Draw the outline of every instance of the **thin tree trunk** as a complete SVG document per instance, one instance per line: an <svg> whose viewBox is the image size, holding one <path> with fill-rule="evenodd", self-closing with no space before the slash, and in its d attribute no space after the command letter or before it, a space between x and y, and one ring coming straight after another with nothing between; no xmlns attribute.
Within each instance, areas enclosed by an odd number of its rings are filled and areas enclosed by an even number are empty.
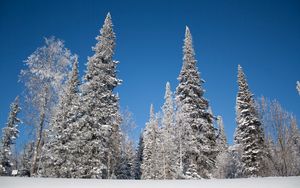
<svg viewBox="0 0 300 188"><path fill-rule="evenodd" d="M46 86L45 90L44 101L44 105L43 103L41 112L40 116L40 119L37 132L37 139L35 145L33 157L32 164L30 172L32 177L37 175L38 167L38 161L40 156L41 148L41 144L43 139L43 135L45 120L46 115L45 114L47 109L46 109L48 102L48 97L47 99L48 93L48 89Z"/></svg>

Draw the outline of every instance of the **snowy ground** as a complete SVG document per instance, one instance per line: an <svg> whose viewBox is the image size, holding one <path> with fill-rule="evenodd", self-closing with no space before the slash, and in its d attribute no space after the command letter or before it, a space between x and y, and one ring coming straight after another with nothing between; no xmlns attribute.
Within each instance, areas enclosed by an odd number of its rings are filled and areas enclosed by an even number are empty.
<svg viewBox="0 0 300 188"><path fill-rule="evenodd" d="M282 188L300 188L300 177L280 177L260 178L238 179L216 180L218 179L210 180L174 180L170 181L138 180L106 180L84 179L63 179L41 178L30 178L8 177L0 177L0 188L26 188L24 187L32 188L89 188L93 187L104 188L110 188L114 187L119 188L162 188L217 188Z"/></svg>

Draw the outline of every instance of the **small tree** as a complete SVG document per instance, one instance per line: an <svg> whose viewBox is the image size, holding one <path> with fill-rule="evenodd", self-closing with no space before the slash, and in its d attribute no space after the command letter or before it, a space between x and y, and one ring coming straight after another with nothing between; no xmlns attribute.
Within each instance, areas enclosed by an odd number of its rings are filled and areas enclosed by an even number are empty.
<svg viewBox="0 0 300 188"><path fill-rule="evenodd" d="M224 128L223 120L221 116L218 116L217 118L217 122L218 128L217 137L216 141L219 153L218 154L216 160L216 164L217 168L214 174L214 177L221 179L227 178L229 176L230 172L229 173L230 160L231 160L228 147L227 140Z"/></svg>
<svg viewBox="0 0 300 188"><path fill-rule="evenodd" d="M134 179L135 167L134 168L135 157L135 153L133 143L134 143L133 138L133 134L135 127L136 129L136 124L131 113L127 107L123 113L122 111L122 122L120 127L121 129L121 152L120 161L118 161L118 165L117 167L116 174L115 174L118 179Z"/></svg>
<svg viewBox="0 0 300 188"><path fill-rule="evenodd" d="M21 109L19 106L19 99L20 98L16 97L14 102L11 104L10 108L10 112L8 118L8 120L6 126L2 130L1 154L0 159L0 174L6 176L10 176L12 171L13 165L11 159L12 161L12 145L15 144L15 141L19 134L18 125L21 121L20 120L17 116Z"/></svg>
<svg viewBox="0 0 300 188"><path fill-rule="evenodd" d="M142 166L143 156L144 143L143 140L143 134L141 134L139 140L138 146L136 150L135 160L134 167L134 178L137 179L141 179L142 173L141 164Z"/></svg>
<svg viewBox="0 0 300 188"><path fill-rule="evenodd" d="M158 117L154 114L154 109L152 104L151 103L150 112L150 118L148 122L146 123L146 127L143 134L143 142L144 146L143 151L143 159L141 167L141 171L142 173L141 178L144 179L161 179L162 175L161 172L161 166L160 164L162 159L160 157L160 145L161 143L159 137Z"/></svg>
<svg viewBox="0 0 300 188"><path fill-rule="evenodd" d="M269 158L270 176L296 176L300 174L300 134L295 116L294 116L283 108L279 102L275 100L270 100L263 97L258 100L258 107L259 111L264 127L265 133L265 137L267 148L269 152Z"/></svg>

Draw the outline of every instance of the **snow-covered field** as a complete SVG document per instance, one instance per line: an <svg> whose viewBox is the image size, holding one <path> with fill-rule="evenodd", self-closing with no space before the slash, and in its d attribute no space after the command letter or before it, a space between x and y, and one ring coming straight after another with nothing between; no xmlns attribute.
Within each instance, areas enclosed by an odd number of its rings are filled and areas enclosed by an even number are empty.
<svg viewBox="0 0 300 188"><path fill-rule="evenodd" d="M30 178L8 177L0 177L0 188L26 188L24 187L32 188L89 188L93 187L106 188L114 188L112 187L121 188L177 188L242 188L300 188L300 177L280 177L260 178L238 179L232 179L220 180L216 179L212 180L174 180L170 181L156 180L108 180L84 179L64 179L42 178Z"/></svg>

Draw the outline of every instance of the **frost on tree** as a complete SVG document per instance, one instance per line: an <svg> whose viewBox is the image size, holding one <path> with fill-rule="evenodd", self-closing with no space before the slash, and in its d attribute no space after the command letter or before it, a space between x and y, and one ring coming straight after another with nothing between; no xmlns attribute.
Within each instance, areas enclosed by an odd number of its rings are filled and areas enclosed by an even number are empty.
<svg viewBox="0 0 300 188"><path fill-rule="evenodd" d="M18 97L16 97L15 101L11 104L10 108L10 112L8 118L8 120L6 125L7 126L2 129L2 134L0 163L0 175L5 176L10 176L13 169L12 156L12 145L15 144L15 141L19 134L18 125L20 122L19 118L17 117L19 112L20 112L19 101Z"/></svg>
<svg viewBox="0 0 300 188"><path fill-rule="evenodd" d="M141 173L142 171L141 179L162 179L162 164L161 166L162 161L160 153L161 142L159 137L158 117L154 114L154 110L153 105L151 105L150 110L150 118L148 122L146 123L146 127L143 134L143 141L144 145L143 152L143 160L141 166Z"/></svg>
<svg viewBox="0 0 300 188"><path fill-rule="evenodd" d="M176 116L178 136L180 137L178 150L180 151L180 167L183 174L193 174L193 177L211 178L212 172L215 168L215 161L217 153L215 133L213 125L213 116L208 112L209 104L207 100L203 97L204 93L204 89L202 87L203 82L197 69L194 49L192 42L192 37L189 29L186 27L185 37L183 51L183 65L180 74L178 78L179 84L176 90L177 113Z"/></svg>
<svg viewBox="0 0 300 188"><path fill-rule="evenodd" d="M237 176L242 177L254 177L263 175L263 171L265 167L265 160L266 156L263 130L253 98L253 94L250 92L246 78L241 66L239 64L238 69L238 84L239 88L236 100L236 118L237 126L234 138L237 152L238 168Z"/></svg>
<svg viewBox="0 0 300 188"><path fill-rule="evenodd" d="M25 100L25 115L24 123L34 126L36 131L35 136L35 144L31 168L31 175L36 175L40 165L41 150L44 142L45 130L48 126L51 119L55 113L56 107L63 90L65 84L67 80L67 76L72 66L72 56L69 50L64 47L64 42L51 36L51 38L45 38L45 45L34 51L25 61L26 69L22 70L20 75L21 79L25 86L24 96Z"/></svg>
<svg viewBox="0 0 300 188"><path fill-rule="evenodd" d="M175 137L175 119L174 108L173 95L171 89L170 83L168 81L166 85L165 98L164 96L165 102L162 108L163 115L162 120L162 131L161 129L162 149L161 147L162 155L163 169L162 173L163 175L162 179L176 179L178 175L178 155Z"/></svg>
<svg viewBox="0 0 300 188"><path fill-rule="evenodd" d="M270 101L269 99L263 97L259 100L258 107L259 111L264 127L265 137L267 148L269 155L268 167L270 168L269 171L268 176L296 176L300 174L300 134L297 123L296 117L291 113L285 110L277 100Z"/></svg>
<svg viewBox="0 0 300 188"><path fill-rule="evenodd" d="M105 179L114 177L115 169L120 156L120 133L119 126L121 122L119 111L119 97L112 91L122 82L116 76L116 69L118 62L113 60L113 57L115 45L115 34L113 31L113 26L110 14L108 13L103 26L100 31L100 35L96 37L97 43L93 49L94 55L88 59L87 70L84 79L84 83L81 87L82 91L80 117L79 122L81 134L79 140L78 147L81 154L78 158L78 176L84 178L101 178Z"/></svg>
<svg viewBox="0 0 300 188"><path fill-rule="evenodd" d="M41 174L46 177L55 177L68 178L75 177L77 167L75 163L76 151L76 140L78 137L78 126L76 126L77 117L77 113L79 108L79 88L80 80L79 82L78 61L75 55L75 60L73 64L72 70L67 83L64 89L64 93L62 95L54 117L51 122L50 127L48 133L47 144L43 147L42 166Z"/></svg>

